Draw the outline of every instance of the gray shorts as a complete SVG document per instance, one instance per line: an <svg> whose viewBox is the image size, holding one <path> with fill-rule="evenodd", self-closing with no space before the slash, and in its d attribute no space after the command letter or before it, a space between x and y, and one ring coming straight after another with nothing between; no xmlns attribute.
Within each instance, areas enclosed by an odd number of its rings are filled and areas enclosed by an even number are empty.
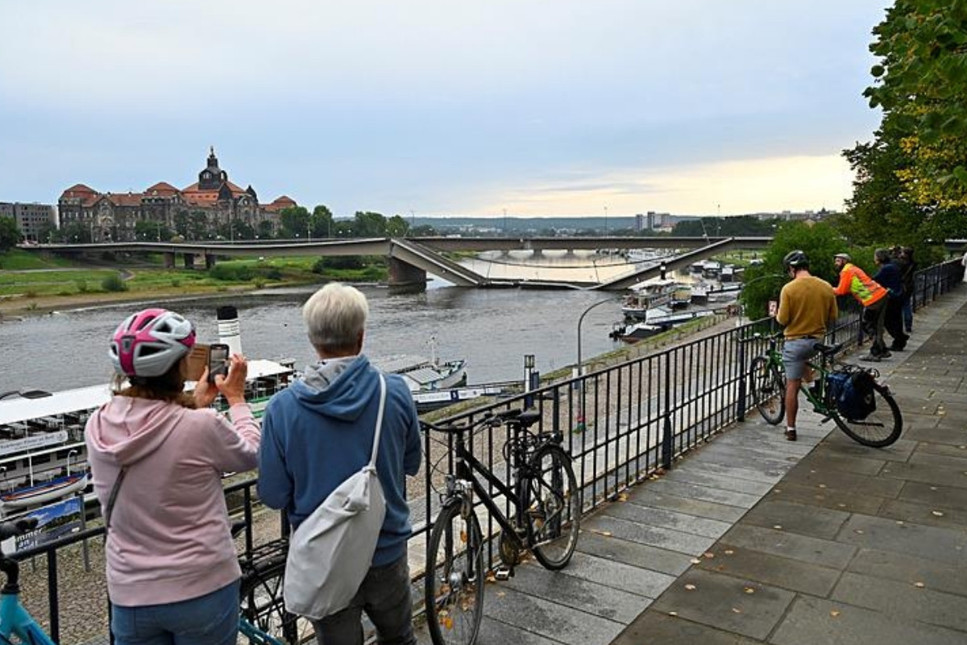
<svg viewBox="0 0 967 645"><path fill-rule="evenodd" d="M794 380L802 378L805 371L806 361L811 357L817 353L814 347L818 340L811 338L802 338L804 339L789 340L785 341L782 351L782 358L785 369L787 379Z"/></svg>

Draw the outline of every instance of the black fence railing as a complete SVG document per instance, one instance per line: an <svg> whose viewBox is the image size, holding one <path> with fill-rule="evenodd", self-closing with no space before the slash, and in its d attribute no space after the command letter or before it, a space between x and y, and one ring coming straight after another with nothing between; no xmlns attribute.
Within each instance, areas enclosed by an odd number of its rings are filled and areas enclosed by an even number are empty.
<svg viewBox="0 0 967 645"><path fill-rule="evenodd" d="M744 418L747 407L746 378L749 361L765 347L738 341L756 332L775 332L774 320L763 319L559 382L489 405L450 416L445 422L473 422L490 413L517 407L535 407L541 414L537 429L563 433L565 446L573 457L575 474L582 489L585 513L618 496L623 490L666 468L726 427ZM410 481L409 496L414 528L411 544L411 573L419 579L427 535L437 510L446 474L453 471L453 454L446 440L428 435L423 438L425 455L422 475ZM103 542L103 528L93 528L17 554L17 560L44 559L47 576L47 627L55 641L61 642L62 618L58 551L88 540ZM225 491L234 515L245 521L246 529L239 539L241 556L248 554L261 542L280 537L285 528L276 515L265 518L254 494L254 478L228 486ZM926 268L916 274L915 307L923 307L958 285L963 271L958 260ZM480 432L467 446L489 469L510 479L510 466L502 457L503 428L489 428ZM860 343L860 308L848 297L840 300L842 314L829 334L831 342ZM92 604L107 606L106 592L102 598L88 598L83 620L99 626L106 643L107 617L95 618L89 610ZM497 535L496 523L485 514L484 535ZM491 564L495 562L495 546L492 542L488 557ZM505 511L510 512L510 501L504 501ZM491 486L488 492L500 499Z"/></svg>

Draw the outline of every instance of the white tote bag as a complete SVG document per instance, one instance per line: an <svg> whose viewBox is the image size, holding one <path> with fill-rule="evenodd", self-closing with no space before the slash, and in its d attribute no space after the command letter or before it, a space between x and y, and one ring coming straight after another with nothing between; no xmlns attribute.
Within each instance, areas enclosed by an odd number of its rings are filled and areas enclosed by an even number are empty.
<svg viewBox="0 0 967 645"><path fill-rule="evenodd" d="M321 619L347 607L357 592L371 565L385 514L385 497L375 469L386 397L385 377L380 373L380 401L370 462L338 487L302 522L290 540L284 579L284 597L286 609L292 613L315 619Z"/></svg>

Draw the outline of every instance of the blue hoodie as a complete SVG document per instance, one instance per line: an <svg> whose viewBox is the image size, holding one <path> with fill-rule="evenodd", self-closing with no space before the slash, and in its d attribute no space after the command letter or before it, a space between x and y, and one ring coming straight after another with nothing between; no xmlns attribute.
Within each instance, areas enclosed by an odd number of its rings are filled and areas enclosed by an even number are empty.
<svg viewBox="0 0 967 645"><path fill-rule="evenodd" d="M368 463L371 455L380 393L378 373L365 356L323 361L307 368L305 376L274 396L268 404L262 422L262 440L259 457L258 492L263 502L271 508L285 509L294 531L337 486ZM386 375L387 397L376 467L386 500L386 513L372 565L384 567L406 554L406 542L411 533L408 505L405 498L404 475L416 475L421 464L421 447L417 414L410 392L400 376Z"/></svg>

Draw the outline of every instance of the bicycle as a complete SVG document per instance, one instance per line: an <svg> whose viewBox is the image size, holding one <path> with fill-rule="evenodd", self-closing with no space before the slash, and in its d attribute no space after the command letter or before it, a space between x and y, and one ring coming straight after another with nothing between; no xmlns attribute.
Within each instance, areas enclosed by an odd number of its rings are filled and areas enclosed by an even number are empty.
<svg viewBox="0 0 967 645"><path fill-rule="evenodd" d="M238 557L242 573L240 588L240 614L239 631L247 637L250 643L269 645L296 645L311 641L314 637L314 628L308 619L286 611L283 596L283 586L288 546L288 538L280 538L254 548ZM246 527L244 521L233 525L233 537Z"/></svg>
<svg viewBox="0 0 967 645"><path fill-rule="evenodd" d="M824 416L822 423L832 420L848 436L862 445L873 447L886 447L897 441L901 434L903 423L901 412L887 385L878 382L879 374L877 370L843 363L838 371L831 368L835 355L841 351L843 344L830 346L818 342L814 345L820 360L808 359L806 365L814 371L816 379L809 387L803 380L800 390L816 412ZM768 424L777 425L782 421L785 411L786 380L781 353L778 348L778 335L770 335L766 353L753 359L750 368L750 392L755 406ZM829 376L838 372L853 374L864 371L874 378L872 411L862 419L849 418L838 409ZM763 335L758 333L742 341L749 342L763 339Z"/></svg>
<svg viewBox="0 0 967 645"><path fill-rule="evenodd" d="M423 430L448 434L453 441L454 472L445 476L446 490L441 496L441 507L429 536L425 581L425 609L430 634L434 645L472 645L477 637L481 621L487 572L484 562L484 545L487 540L481 530L473 500L475 494L500 528L498 549L503 566L494 577L503 580L511 575L524 550L530 550L545 568L555 571L567 565L575 549L580 528L581 494L571 464L571 457L562 447L562 433L532 432L529 428L542 417L538 411L515 409L495 414L488 414L480 421L466 425L441 426L422 421ZM505 426L507 433L502 454L512 473L512 483L507 485L473 455L466 442L478 429ZM506 517L475 474L483 478L515 508L511 518Z"/></svg>
<svg viewBox="0 0 967 645"><path fill-rule="evenodd" d="M34 645L56 645L36 621L20 603L19 562L4 555L0 548L0 570L6 577L6 581L0 592L0 644L9 645L16 643ZM26 518L0 524L0 544L4 540L22 535L36 528L39 521L35 518Z"/></svg>

